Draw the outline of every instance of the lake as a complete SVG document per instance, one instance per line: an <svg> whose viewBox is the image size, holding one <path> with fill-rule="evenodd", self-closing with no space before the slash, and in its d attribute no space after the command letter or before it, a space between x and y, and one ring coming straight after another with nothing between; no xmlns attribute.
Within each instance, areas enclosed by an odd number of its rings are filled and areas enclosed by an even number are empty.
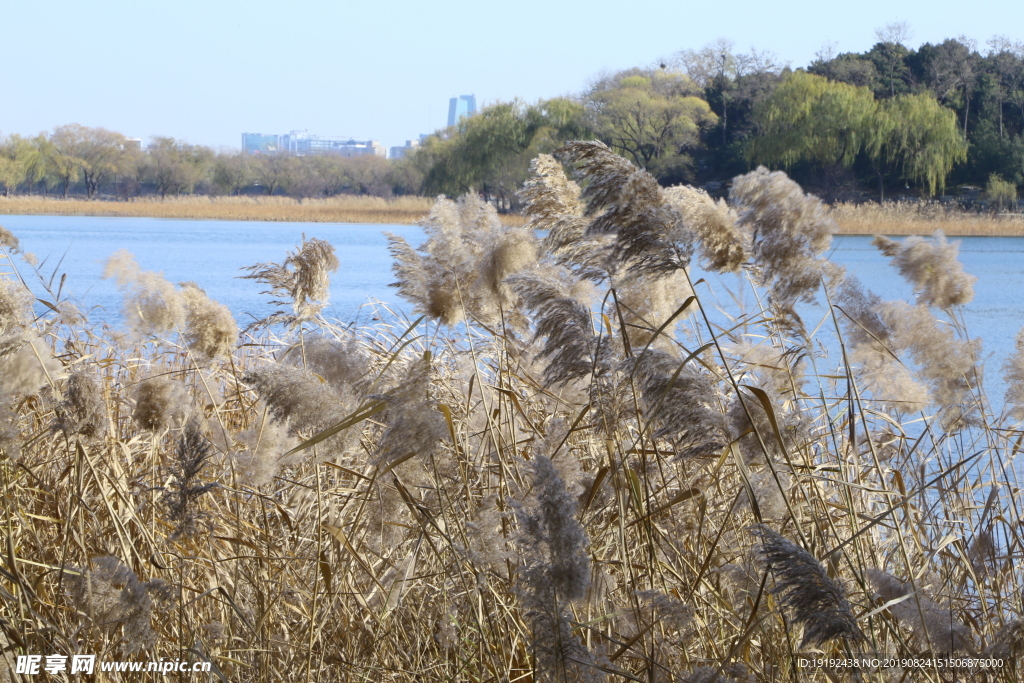
<svg viewBox="0 0 1024 683"><path fill-rule="evenodd" d="M418 226L191 220L60 216L0 216L0 223L16 235L25 250L37 254L41 272L55 286L66 272L65 295L78 302L93 322L118 323L121 297L112 281L101 279L104 261L119 248L132 252L143 269L162 272L172 282L195 281L213 298L227 305L243 325L272 311L255 281L239 279L240 268L260 262L279 261L306 236L326 240L335 246L342 268L332 277L331 304L323 314L344 322L369 319L372 310L363 306L373 299L400 308L402 303L388 285L393 279L383 231L394 232L416 245L424 238ZM972 336L983 338L990 398L1002 404L1001 364L1014 348L1014 337L1024 323L1024 237L966 237L961 239L960 255L966 270L978 277L975 300L967 306L964 318ZM910 298L913 291L871 244L868 236L836 236L830 257L858 276L864 284L885 298ZM815 326L825 309L810 307L803 310L808 327ZM33 284L42 299L45 289L37 280ZM30 271L25 267L22 272L29 280Z"/></svg>

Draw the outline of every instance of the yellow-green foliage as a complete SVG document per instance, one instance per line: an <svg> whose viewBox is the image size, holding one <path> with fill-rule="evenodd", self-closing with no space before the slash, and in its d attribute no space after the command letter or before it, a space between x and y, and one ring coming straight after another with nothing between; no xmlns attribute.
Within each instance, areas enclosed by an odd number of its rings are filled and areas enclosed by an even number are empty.
<svg viewBox="0 0 1024 683"><path fill-rule="evenodd" d="M1018 197L1017 188L1014 183L1005 180L997 174L993 174L989 177L986 187L985 194L989 201L995 208L1005 210L1017 202Z"/></svg>
<svg viewBox="0 0 1024 683"><path fill-rule="evenodd" d="M492 208L471 197L438 204L421 249L395 242L396 278L423 317L343 329L315 314L322 288L279 288L295 309L310 307L286 329L255 326L223 355L226 333L197 353L197 335L109 333L83 323L61 300L35 318L20 280L7 274L0 285L0 478L4 484L0 604L7 661L20 654L97 654L100 660L210 660L218 681L834 681L838 675L794 666L794 654L810 650L833 658L864 651L901 659L945 652L1006 655L1022 645L1020 529L1014 457L1019 451L1024 345L1007 365L1008 409L997 417L983 400L978 347L954 315L872 294L827 261L827 214L785 176L756 172L737 179L727 208L686 191L664 192L643 172L597 143L573 143L560 152L587 177L582 193L552 157L541 157L524 197L531 223L525 232L502 227ZM913 249L916 272L955 258L955 243L882 244L896 255ZM715 318L739 267L754 304ZM815 296L828 315L810 332L789 304ZM859 681L926 680L924 670L867 668ZM35 277L11 251L12 235L0 251L0 271ZM689 281L693 258L713 269L704 282ZM1013 658L988 680L1019 681ZM105 681L137 681L139 675L111 673ZM838 335L846 353L823 353Z"/></svg>

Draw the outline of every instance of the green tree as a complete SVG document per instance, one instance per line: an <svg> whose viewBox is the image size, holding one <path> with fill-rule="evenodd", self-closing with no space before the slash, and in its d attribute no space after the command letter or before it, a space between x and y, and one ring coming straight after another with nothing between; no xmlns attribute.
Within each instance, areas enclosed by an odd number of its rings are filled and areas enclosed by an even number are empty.
<svg viewBox="0 0 1024 683"><path fill-rule="evenodd" d="M863 148L871 130L877 104L870 89L832 81L824 77L798 71L789 75L768 98L755 107L754 114L760 133L748 146L748 158L755 163L788 167L800 162L809 162L824 169L834 166L850 166Z"/></svg>
<svg viewBox="0 0 1024 683"><path fill-rule="evenodd" d="M191 193L197 184L204 180L214 157L213 151L207 147L185 143L170 137L154 137L147 151L145 174L146 180L155 184L157 192L164 198L169 194L179 195Z"/></svg>
<svg viewBox="0 0 1024 683"><path fill-rule="evenodd" d="M632 69L601 80L587 93L586 98L593 117L593 125L598 137L612 148L660 178L668 174L677 175L691 163L685 150L699 145L701 132L718 121L696 83L682 72Z"/></svg>
<svg viewBox="0 0 1024 683"><path fill-rule="evenodd" d="M51 158L55 173L60 179L66 198L69 185L79 177L83 180L88 198L93 198L101 185L119 173L122 169L126 154L126 140L123 135L103 128L90 128L76 123L55 128L49 138Z"/></svg>
<svg viewBox="0 0 1024 683"><path fill-rule="evenodd" d="M530 160L539 153L552 151L568 140L589 136L590 132L584 121L585 112L580 104L562 97L528 106L520 102L500 103L486 107L474 116L463 118L457 126L427 140L410 160L413 165L423 170L423 188L426 193L456 196L471 191L479 191L487 201L495 201L505 207L514 207L517 201L516 192L527 176Z"/></svg>
<svg viewBox="0 0 1024 683"><path fill-rule="evenodd" d="M910 95L902 95L882 102L872 121L871 129L873 133L867 146L867 152L876 164L876 171L879 175L880 192L884 199L883 178L879 168L898 167L903 180L922 183L930 196L944 190L946 179L955 164L967 160L967 144L959 130L955 112L942 106L928 92Z"/></svg>
<svg viewBox="0 0 1024 683"><path fill-rule="evenodd" d="M41 179L45 173L45 162L42 156L40 148L29 140L15 134L7 137L0 143L0 185L3 185L5 196L15 193L20 184L35 182Z"/></svg>

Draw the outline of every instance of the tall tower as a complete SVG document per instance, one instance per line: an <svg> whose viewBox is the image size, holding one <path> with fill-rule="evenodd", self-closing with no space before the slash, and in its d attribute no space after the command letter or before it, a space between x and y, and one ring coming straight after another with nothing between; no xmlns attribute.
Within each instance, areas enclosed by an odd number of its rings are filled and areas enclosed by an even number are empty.
<svg viewBox="0 0 1024 683"><path fill-rule="evenodd" d="M451 127L457 125L458 121L465 116L470 116L477 111L476 104L475 95L460 95L462 96L450 98L448 118L447 126Z"/></svg>

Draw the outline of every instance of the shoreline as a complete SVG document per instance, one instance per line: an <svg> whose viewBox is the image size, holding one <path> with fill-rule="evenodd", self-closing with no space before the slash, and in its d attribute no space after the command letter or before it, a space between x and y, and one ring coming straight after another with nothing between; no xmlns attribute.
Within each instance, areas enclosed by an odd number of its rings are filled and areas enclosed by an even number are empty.
<svg viewBox="0 0 1024 683"><path fill-rule="evenodd" d="M298 200L287 197L195 197L122 201L69 199L29 196L0 197L0 223L3 215L35 215L288 222L375 224L415 224L428 214L435 199L427 197L402 197L386 199L376 197L356 196ZM948 237L985 236L1024 237L1024 214L992 215L937 209L933 204L842 205L833 206L833 216L838 226L837 235L930 235L940 228ZM523 225L527 221L522 215L506 214L500 218L507 225Z"/></svg>

